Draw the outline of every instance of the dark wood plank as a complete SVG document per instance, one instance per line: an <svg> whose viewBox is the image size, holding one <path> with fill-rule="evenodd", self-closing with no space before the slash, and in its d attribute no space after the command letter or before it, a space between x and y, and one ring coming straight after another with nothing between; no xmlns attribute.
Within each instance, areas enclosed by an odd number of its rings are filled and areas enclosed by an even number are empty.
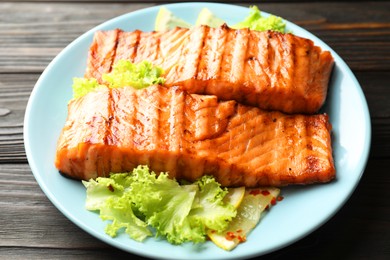
<svg viewBox="0 0 390 260"><path fill-rule="evenodd" d="M25 110L30 94L39 75L37 74L4 74L0 76L0 163L7 162L26 162L26 158L23 140L23 123Z"/></svg>
<svg viewBox="0 0 390 260"><path fill-rule="evenodd" d="M68 260L66 259L79 260L96 260L119 259L126 259L137 260L148 259L140 256L136 256L120 250L118 249L101 247L103 248L83 248L65 249L47 248L13 247L0 247L0 255L5 259L19 260L32 259L61 259Z"/></svg>
<svg viewBox="0 0 390 260"><path fill-rule="evenodd" d="M98 4L72 3L74 4L58 3L0 3L0 16L3 20L0 24L0 63L0 73L5 72L17 73L21 72L40 73L59 52L71 42L82 34L97 25L105 21L128 12L147 7L152 5L144 4ZM12 13L12 16L7 14Z"/></svg>
<svg viewBox="0 0 390 260"><path fill-rule="evenodd" d="M35 180L29 167L27 164L0 164L0 208L5 209L0 211L0 218L8 224L2 228L0 243L0 247L16 247L26 245L30 247L45 248L50 248L57 247L61 248L96 247L102 247L102 243L89 235L74 225L63 215L55 208L42 191ZM73 232L79 234L70 240L68 239Z"/></svg>
<svg viewBox="0 0 390 260"><path fill-rule="evenodd" d="M355 75L361 86L366 97L371 114L373 118L390 118L390 107L388 103L388 99L390 96L390 89L387 83L390 76L390 71L375 71L365 72L355 71Z"/></svg>
<svg viewBox="0 0 390 260"><path fill-rule="evenodd" d="M371 152L370 157L373 158L389 158L390 154L390 118L372 118L372 135Z"/></svg>

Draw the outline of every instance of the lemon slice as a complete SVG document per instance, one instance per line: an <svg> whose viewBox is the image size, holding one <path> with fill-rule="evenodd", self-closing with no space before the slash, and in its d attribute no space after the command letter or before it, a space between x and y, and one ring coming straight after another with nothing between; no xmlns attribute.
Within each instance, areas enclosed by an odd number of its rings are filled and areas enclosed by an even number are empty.
<svg viewBox="0 0 390 260"><path fill-rule="evenodd" d="M217 17L207 8L203 8L199 14L195 25L197 26L202 25L207 25L214 28L218 27L225 23L225 21Z"/></svg>
<svg viewBox="0 0 390 260"><path fill-rule="evenodd" d="M180 18L175 16L171 11L164 7L161 7L156 17L155 24L155 31L165 31L176 27L189 28L193 26Z"/></svg>
<svg viewBox="0 0 390 260"><path fill-rule="evenodd" d="M245 193L245 187L240 187L236 188L228 188L228 192L226 196L224 198L224 202L232 205L237 209L241 203L244 197Z"/></svg>
<svg viewBox="0 0 390 260"><path fill-rule="evenodd" d="M212 230L208 231L208 235L211 241L215 243L219 247L225 250L229 251L235 248L240 242L245 242L247 236L259 222L262 212L267 208L273 205L278 197L281 189L275 188L261 188L257 189L246 189L244 197L237 210L237 216L232 221L227 229L223 233L218 233Z"/></svg>

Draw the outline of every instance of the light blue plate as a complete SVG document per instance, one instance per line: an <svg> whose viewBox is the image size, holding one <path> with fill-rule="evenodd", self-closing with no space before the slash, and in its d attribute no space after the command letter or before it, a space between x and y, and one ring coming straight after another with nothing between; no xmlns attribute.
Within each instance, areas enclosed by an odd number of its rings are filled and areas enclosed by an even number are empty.
<svg viewBox="0 0 390 260"><path fill-rule="evenodd" d="M85 191L80 182L67 179L61 176L54 166L56 143L67 116L67 103L72 97L72 78L83 76L86 66L87 53L95 31L119 28L126 30L140 29L147 31L153 30L155 17L160 7L156 6L123 15L102 24L82 35L63 50L49 65L40 77L33 90L26 109L24 129L24 138L27 157L33 173L41 188L56 207L68 218L80 227L97 238L113 246L132 253L155 258L178 259L231 259L251 257L271 252L286 246L304 237L319 227L335 214L351 195L361 178L368 158L371 136L370 116L364 95L354 75L342 59L328 46L309 32L287 21L287 29L292 31L297 35L312 39L316 45L332 52L335 62L328 98L323 110L329 114L333 128L333 140L334 156L338 179L328 184L286 188L281 191L285 199L264 216L261 222L249 236L246 241L231 252L226 252L210 242L200 245L188 244L177 246L152 238L143 243L136 242L123 235L113 239L104 233L104 224L97 215L84 209ZM248 14L249 9L232 5L205 3L181 3L166 6L178 16L194 23L201 8L206 7L230 24L236 23Z"/></svg>

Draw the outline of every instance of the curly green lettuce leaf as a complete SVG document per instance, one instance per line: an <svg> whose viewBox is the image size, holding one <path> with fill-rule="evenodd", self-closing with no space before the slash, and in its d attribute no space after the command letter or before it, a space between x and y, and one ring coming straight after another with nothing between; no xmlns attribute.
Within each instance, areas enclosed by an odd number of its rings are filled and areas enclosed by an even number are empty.
<svg viewBox="0 0 390 260"><path fill-rule="evenodd" d="M148 224L136 216L133 211L131 199L127 193L122 196L118 197L109 197L105 202L104 206L101 207L100 212L100 216L102 220L111 220L112 222L108 224L105 229L105 232L112 237L116 237L121 228L124 228L126 233L133 239L137 241L143 241L147 237L152 235L152 233L148 227Z"/></svg>
<svg viewBox="0 0 390 260"><path fill-rule="evenodd" d="M105 232L110 236L115 237L120 229L125 229L125 232L132 238L137 241L142 241L147 237L152 235L151 231L148 229L147 224L136 216L133 212L130 198L126 193L126 189L130 184L131 180L128 176L128 174L116 174L111 176L111 178L106 178L100 177L95 180L85 181L82 182L86 189L86 202L85 207L89 210L99 210L101 219L104 220L109 220L112 222L106 225Z"/></svg>
<svg viewBox="0 0 390 260"><path fill-rule="evenodd" d="M232 205L222 202L227 190L220 187L213 177L206 176L192 184L180 185L176 180L169 178L167 173L156 174L146 166L139 166L130 173L111 174L109 178L100 178L83 183L87 190L86 208L90 210L99 210L102 219L109 221L105 231L111 236L116 236L123 228L134 240L141 241L152 234L149 227L155 232L156 236L165 237L170 243L179 244L186 242L205 242L208 229L219 230L226 228L229 222L236 214L236 210Z"/></svg>
<svg viewBox="0 0 390 260"><path fill-rule="evenodd" d="M122 87L129 86L139 89L147 87L156 84L163 84L166 79L160 76L165 72L160 67L154 66L150 62L146 61L141 62L136 64L129 61L123 60L119 60L113 67L112 72L102 75L102 79L107 83L109 87L114 88L118 88Z"/></svg>
<svg viewBox="0 0 390 260"><path fill-rule="evenodd" d="M146 60L136 64L125 60L119 60L113 67L112 72L103 74L102 77L104 84L100 84L95 78L74 78L72 87L73 89L73 98L79 98L96 89L103 86L107 86L111 88L119 88L129 86L139 89L158 84L163 84L166 80L162 76L164 72L162 68L153 65Z"/></svg>
<svg viewBox="0 0 390 260"><path fill-rule="evenodd" d="M158 176L153 172L149 174L139 168L132 172L134 180L131 191L134 205L143 213L148 224L155 228L158 236L166 237L169 242L175 244L179 244L190 241L196 243L205 241L207 233L207 229L222 230L226 228L228 224L236 214L235 208L232 205L223 203L223 198L227 194L227 190L220 187L213 177L205 176L193 184L180 185L174 180L170 179L166 173L160 173Z"/></svg>
<svg viewBox="0 0 390 260"><path fill-rule="evenodd" d="M166 173L161 173L157 176L154 172L150 172L146 171L147 167L139 167L133 171L133 177L135 181L132 185L131 191L133 202L139 211L143 213L148 224L155 228L158 236L166 237L169 242L175 244L179 244L187 241L202 242L205 240L205 234L198 234L196 230L191 229L186 219L191 209L194 198L198 189L196 185L180 185L174 180L170 179Z"/></svg>
<svg viewBox="0 0 390 260"><path fill-rule="evenodd" d="M73 91L73 98L78 98L83 96L92 91L93 91L98 88L104 86L104 85L98 83L98 81L94 78L73 78L73 83L72 87Z"/></svg>
<svg viewBox="0 0 390 260"><path fill-rule="evenodd" d="M248 29L259 31L263 31L270 30L277 31L283 33L285 32L286 26L285 22L281 19L283 18L277 16L271 15L268 17L264 17L262 16L260 11L257 6L251 6L250 9L251 9L249 15L242 21L232 26L231 27L235 29L250 28Z"/></svg>
<svg viewBox="0 0 390 260"><path fill-rule="evenodd" d="M85 206L87 210L100 210L104 205L106 201L109 197L120 197L123 193L124 187L113 180L113 179L100 177L95 180L91 179L90 181L81 181L86 188L86 201Z"/></svg>
<svg viewBox="0 0 390 260"><path fill-rule="evenodd" d="M226 229L229 223L236 215L236 211L233 205L224 203L223 199L227 195L228 191L225 187L225 189L221 188L221 186L213 177L209 176L204 176L195 183L199 186L199 191L196 196L195 201L192 208L190 213L190 217L193 221L197 222L197 226L202 227L220 232Z"/></svg>

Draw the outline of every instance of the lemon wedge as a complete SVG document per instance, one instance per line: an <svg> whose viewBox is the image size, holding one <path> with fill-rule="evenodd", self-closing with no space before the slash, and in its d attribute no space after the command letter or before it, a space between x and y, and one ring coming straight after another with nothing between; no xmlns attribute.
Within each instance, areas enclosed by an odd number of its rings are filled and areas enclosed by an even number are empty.
<svg viewBox="0 0 390 260"><path fill-rule="evenodd" d="M241 203L244 197L245 193L245 187L240 187L236 188L228 188L228 192L224 198L224 200L223 201L232 205L237 209Z"/></svg>
<svg viewBox="0 0 390 260"><path fill-rule="evenodd" d="M246 189L245 194L237 210L237 216L232 221L226 230L222 233L218 233L212 230L208 231L208 235L211 241L215 243L219 247L225 250L230 251L236 247L240 243L245 242L248 234L253 230L260 220L261 214L263 211L274 204L280 193L280 189L272 187L270 188Z"/></svg>
<svg viewBox="0 0 390 260"><path fill-rule="evenodd" d="M225 23L225 21L217 17L207 8L203 8L199 14L195 25L197 26L202 25L207 25L214 28L218 27Z"/></svg>
<svg viewBox="0 0 390 260"><path fill-rule="evenodd" d="M164 7L161 7L156 17L155 24L155 31L165 31L176 27L189 28L193 26L182 19L174 15L171 11Z"/></svg>

